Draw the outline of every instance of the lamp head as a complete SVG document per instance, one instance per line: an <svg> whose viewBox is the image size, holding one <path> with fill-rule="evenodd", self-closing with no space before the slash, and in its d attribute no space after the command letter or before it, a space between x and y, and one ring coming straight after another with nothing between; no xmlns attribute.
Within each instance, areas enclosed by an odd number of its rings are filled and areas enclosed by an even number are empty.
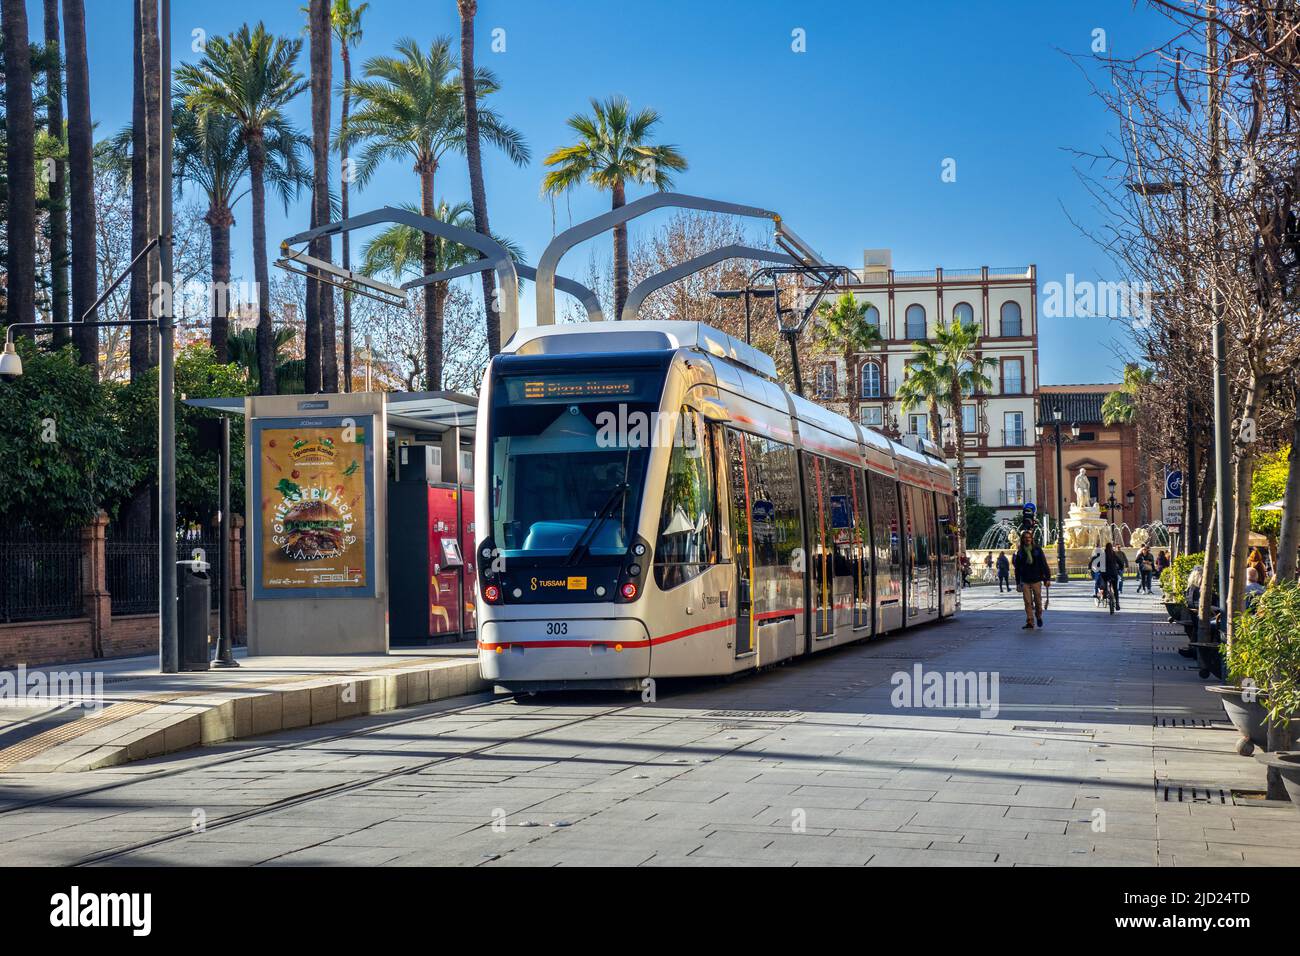
<svg viewBox="0 0 1300 956"><path fill-rule="evenodd" d="M17 354L12 340L6 338L3 354L0 357L0 378L15 378L23 375L23 369L21 357Z"/></svg>

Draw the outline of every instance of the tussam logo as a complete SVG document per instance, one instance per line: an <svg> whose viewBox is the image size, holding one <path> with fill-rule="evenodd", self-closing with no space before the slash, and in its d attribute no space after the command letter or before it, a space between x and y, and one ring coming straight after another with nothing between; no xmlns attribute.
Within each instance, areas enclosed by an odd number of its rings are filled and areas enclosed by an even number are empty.
<svg viewBox="0 0 1300 956"><path fill-rule="evenodd" d="M83 893L74 884L68 893L59 893L52 896L50 922L53 927L66 928L128 927L136 937L151 935L151 893Z"/></svg>
<svg viewBox="0 0 1300 956"><path fill-rule="evenodd" d="M999 711L999 676L997 672L953 672L925 671L920 663L916 663L911 672L903 671L895 672L890 679L894 688L890 695L891 704L897 708L936 709L978 709L982 718L995 718Z"/></svg>

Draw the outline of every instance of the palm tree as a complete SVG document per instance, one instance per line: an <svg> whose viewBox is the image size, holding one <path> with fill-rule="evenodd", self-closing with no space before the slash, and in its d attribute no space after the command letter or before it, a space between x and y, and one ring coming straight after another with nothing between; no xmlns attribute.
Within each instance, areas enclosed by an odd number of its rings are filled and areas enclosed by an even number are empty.
<svg viewBox="0 0 1300 956"><path fill-rule="evenodd" d="M365 186L385 160L400 158L411 161L421 183L420 213L429 217L435 214L434 183L440 160L450 150L462 151L466 148L464 103L457 65L450 49L450 38L438 37L425 52L414 39L404 38L396 43L397 56L373 57L364 64L365 78L348 86L359 104L340 140L365 144L354 172L357 183ZM489 142L501 148L512 161L521 165L527 162L530 154L521 134L506 124L493 110L479 108L480 134ZM442 321L436 310L434 294L425 298L425 351L428 389L441 389ZM423 239L423 273L438 272L437 238L426 235ZM498 83L489 71L478 71L474 80L479 99L497 91Z"/></svg>
<svg viewBox="0 0 1300 956"><path fill-rule="evenodd" d="M133 260L153 237L159 234L160 200L159 165L160 161L159 106L161 92L160 45L157 4L148 0L135 0L132 125L133 137L130 152L131 200L131 248ZM152 291L160 278L160 264L156 250L138 262L132 273L130 289L130 319L140 321L150 319ZM130 373L132 380L142 377L154 362L152 330L144 326L132 326L129 333Z"/></svg>
<svg viewBox="0 0 1300 956"><path fill-rule="evenodd" d="M313 174L312 227L322 225L330 219L329 176L329 149L332 59L332 27L328 0L311 0L308 10L308 30L310 37L310 71ZM309 276L307 280L305 325L306 392L337 391L337 358L334 345L333 286ZM327 236L313 240L311 252L317 258L328 261L332 258L332 239Z"/></svg>
<svg viewBox="0 0 1300 956"><path fill-rule="evenodd" d="M986 371L997 366L994 359L981 356L979 349L979 331L975 325L955 321L941 325L936 333L935 346L944 357L943 366L948 375L946 391L953 423L958 492L955 496L959 539L963 547L965 542L965 463L963 405L964 397L992 389L992 381Z"/></svg>
<svg viewBox="0 0 1300 956"><path fill-rule="evenodd" d="M867 316L873 305L867 302L859 302L851 292L844 292L834 302L822 301L817 313L820 323L815 330L815 337L821 347L828 350L842 349L851 417L856 421L860 395L860 387L854 360L855 354L872 350L883 341L876 324L868 321Z"/></svg>
<svg viewBox="0 0 1300 956"><path fill-rule="evenodd" d="M1135 363L1126 363L1122 385L1118 390L1108 393L1103 401L1102 408L1103 422L1108 425L1133 423L1137 414L1137 401L1139 394L1151 384L1155 376L1154 369L1143 367Z"/></svg>
<svg viewBox="0 0 1300 956"><path fill-rule="evenodd" d="M362 18L370 3L363 2L352 8L350 0L334 0L330 16L335 38L339 41L343 72L342 100L340 129L341 196L341 219L349 217L349 181L351 177L346 133L350 112L352 72L351 67L351 49L360 44L363 36ZM343 307L343 362L345 391L351 391L352 375L352 312L351 293L345 290L342 295ZM341 255L343 268L351 269L349 232L343 232Z"/></svg>
<svg viewBox="0 0 1300 956"><path fill-rule="evenodd" d="M97 318L91 310L97 296L96 223L94 188L93 125L91 115L87 43L83 0L65 0L63 5L66 48L66 78L68 109L69 189L71 240L71 284L73 321L78 321L84 316L89 322ZM98 332L94 327L84 326L77 329L76 339L81 362L98 375Z"/></svg>
<svg viewBox="0 0 1300 956"><path fill-rule="evenodd" d="M54 322L67 322L69 315L68 290L68 232L66 194L67 179L66 142L63 102L62 62L58 0L43 0L43 24L47 55L46 91L48 133L59 144L54 164L54 175L49 185L49 240L50 244L52 316ZM54 344L58 348L70 340L68 328L56 328L53 335Z"/></svg>
<svg viewBox="0 0 1300 956"><path fill-rule="evenodd" d="M913 346L917 355L907 363L904 378L897 391L896 398L904 412L916 407L925 406L928 411L930 436L937 445L941 443L942 426L941 407L949 405L948 390L951 383L951 376L946 366L946 357L934 341L916 341Z"/></svg>
<svg viewBox="0 0 1300 956"><path fill-rule="evenodd" d="M568 119L566 125L579 136L578 142L555 150L543 161L546 166L553 167L543 180L543 193L554 196L573 188L585 180L598 189L612 191L612 209L625 205L625 187L628 180L650 184L660 190L671 188L673 181L668 171L685 171L689 164L673 145L653 145L647 141L661 118L655 109L646 108L633 115L627 100L621 96L612 96L603 101L592 99L592 115L577 113ZM620 316L627 298L629 269L626 223L614 228L614 316Z"/></svg>
<svg viewBox="0 0 1300 956"><path fill-rule="evenodd" d="M227 292L231 277L230 232L235 223L234 206L249 190L238 191L248 168L248 157L239 122L227 114L216 113L204 119L185 104L186 89L181 88L173 108L174 158L178 193L183 194L186 183L199 187L209 204L203 220L209 224L212 284L210 341L218 363L229 363L228 344ZM311 176L302 161L301 154L311 144L306 136L286 127L268 129L265 140L265 180L282 200L286 213L301 189L311 187Z"/></svg>
<svg viewBox="0 0 1300 956"><path fill-rule="evenodd" d="M3 20L4 41L6 118L8 138L7 309L6 322L34 322L36 261L35 236L36 210L35 153L36 137L32 87L31 55L25 0L3 0L0 10Z"/></svg>
<svg viewBox="0 0 1300 956"><path fill-rule="evenodd" d="M491 235L483 175L476 84L471 80L476 74L474 54L474 21L477 10L477 0L456 0L461 23L461 75L466 121L466 153L476 231L485 236ZM494 277L487 271L483 271L481 277L484 300L489 357L498 354L500 347L500 316L494 293Z"/></svg>
<svg viewBox="0 0 1300 956"><path fill-rule="evenodd" d="M266 143L268 134L288 137L294 134L283 109L308 87L295 65L302 46L301 40L272 36L261 22L251 31L247 23L229 37L211 37L198 64L183 64L177 72L178 81L188 89L185 104L198 111L202 120L224 112L236 121L246 148L251 182L255 279L258 287L258 347L259 385L265 395L276 393L272 322L269 304L269 271L266 240Z"/></svg>
<svg viewBox="0 0 1300 956"><path fill-rule="evenodd" d="M285 351L296 339L297 331L290 327L282 327L274 331L273 350L277 379L282 394L301 394L305 388L305 360L285 357ZM260 348L256 330L244 329L229 334L227 349L231 363L245 370L251 389L259 389Z"/></svg>

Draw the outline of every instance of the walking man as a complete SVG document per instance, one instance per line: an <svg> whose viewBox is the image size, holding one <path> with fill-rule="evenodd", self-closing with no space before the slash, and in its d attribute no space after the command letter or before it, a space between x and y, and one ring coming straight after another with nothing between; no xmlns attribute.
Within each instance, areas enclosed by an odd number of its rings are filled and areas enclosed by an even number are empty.
<svg viewBox="0 0 1300 956"><path fill-rule="evenodd" d="M1017 589L1021 591L1024 602L1026 617L1025 630L1043 626L1043 587L1050 587L1051 571L1042 548L1035 543L1032 532L1026 531L1021 534L1020 545L1012 559Z"/></svg>
<svg viewBox="0 0 1300 956"><path fill-rule="evenodd" d="M1012 590L1010 582L1010 563L1004 551L999 553L996 563L999 592L1007 591L1008 592Z"/></svg>

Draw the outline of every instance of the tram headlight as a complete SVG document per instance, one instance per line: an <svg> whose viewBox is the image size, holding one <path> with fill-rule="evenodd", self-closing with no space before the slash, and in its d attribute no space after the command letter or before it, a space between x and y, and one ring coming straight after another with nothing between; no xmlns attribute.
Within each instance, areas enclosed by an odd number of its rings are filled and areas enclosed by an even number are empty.
<svg viewBox="0 0 1300 956"><path fill-rule="evenodd" d="M625 600L632 600L637 596L638 590L637 586L635 582L628 582L622 585L620 593Z"/></svg>
<svg viewBox="0 0 1300 956"><path fill-rule="evenodd" d="M501 594L499 586L491 584L486 586L483 590L484 599L489 603L497 603L500 599Z"/></svg>

